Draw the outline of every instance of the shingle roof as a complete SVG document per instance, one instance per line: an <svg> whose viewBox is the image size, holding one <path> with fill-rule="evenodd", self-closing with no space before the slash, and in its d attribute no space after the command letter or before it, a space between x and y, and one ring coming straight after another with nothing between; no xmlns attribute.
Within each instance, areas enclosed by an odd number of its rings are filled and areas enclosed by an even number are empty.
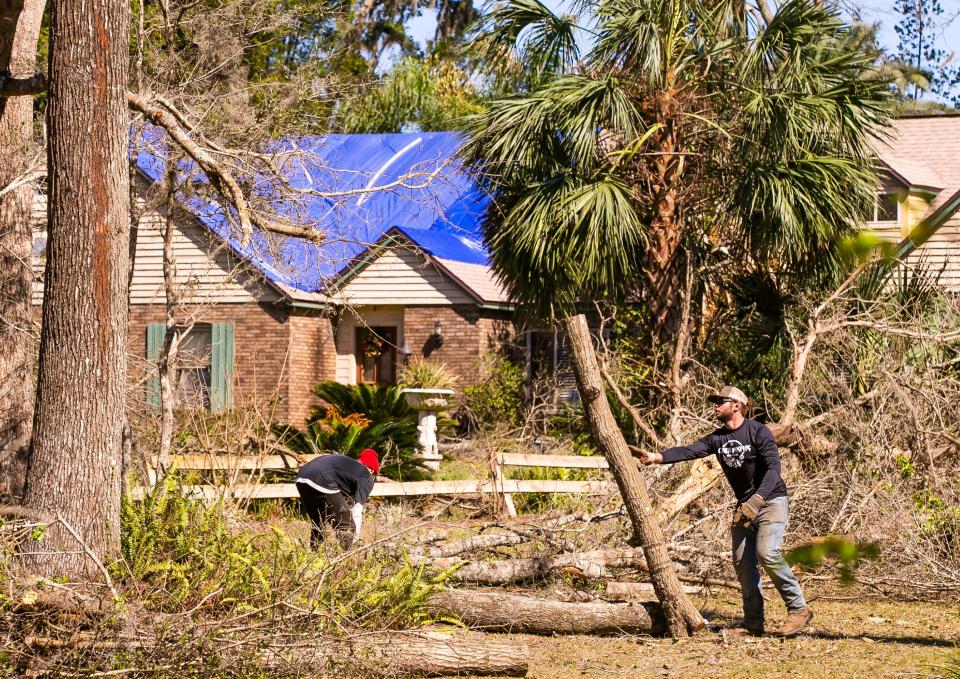
<svg viewBox="0 0 960 679"><path fill-rule="evenodd" d="M878 143L876 147L879 158L912 187L921 187L937 190L937 195L929 207L925 216L932 214L960 189L960 116L948 115L901 117L894 121L894 128L890 137Z"/></svg>
<svg viewBox="0 0 960 679"><path fill-rule="evenodd" d="M467 287L486 304L502 304L507 305L511 303L506 291L489 266L465 263L437 257L435 261L449 272L458 282Z"/></svg>

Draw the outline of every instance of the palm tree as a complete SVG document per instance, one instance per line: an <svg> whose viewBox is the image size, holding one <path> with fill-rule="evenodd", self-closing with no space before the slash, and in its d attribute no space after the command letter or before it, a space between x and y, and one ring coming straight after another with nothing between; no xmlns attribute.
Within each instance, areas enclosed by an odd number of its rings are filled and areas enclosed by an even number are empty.
<svg viewBox="0 0 960 679"><path fill-rule="evenodd" d="M589 300L634 298L644 302L654 343L674 336L686 271L703 253L725 256L730 267L759 263L779 276L807 280L835 275L844 265L836 244L858 224L858 214L873 198L877 180L871 158L871 141L885 126L890 91L884 80L868 77L872 58L854 45L835 12L814 0L787 0L773 13L759 0L583 0L584 27L593 36L589 53L581 56L571 30L572 18L555 17L539 0L504 0L486 17L479 43L500 66L509 59L538 68L529 90L495 101L467 123L473 138L464 151L466 159L497 199L487 214L484 228L494 267L515 299L543 319L560 318L570 337L578 384L591 430L608 459L645 552L671 633L682 636L703 621L683 594L663 546L662 532L651 515L646 489L607 405L584 318L576 315L579 306Z"/></svg>
<svg viewBox="0 0 960 679"><path fill-rule="evenodd" d="M485 225L494 265L516 299L546 317L570 314L582 300L638 294L648 307L655 338L670 336L672 310L676 308L685 253L727 247L732 257L768 260L786 275L817 275L838 267L835 244L857 224L861 206L871 201L877 183L871 160L871 137L884 126L890 93L886 81L865 78L874 60L849 41L837 16L812 0L789 0L766 22L759 11L744 11L743 0L588 0L594 41L590 53L580 56L567 24L535 0L508 0L485 19L490 32L480 40L503 63L504 40L537 32L553 58L527 44L521 60L531 53L555 74L535 90L491 102L486 110L467 120L473 138L466 155L499 198Z"/></svg>

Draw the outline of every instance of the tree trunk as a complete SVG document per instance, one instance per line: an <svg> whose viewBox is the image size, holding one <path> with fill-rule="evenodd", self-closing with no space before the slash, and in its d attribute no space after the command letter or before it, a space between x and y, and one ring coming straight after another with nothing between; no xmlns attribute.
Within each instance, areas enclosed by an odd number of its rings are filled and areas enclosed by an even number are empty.
<svg viewBox="0 0 960 679"><path fill-rule="evenodd" d="M645 582L635 582L607 581L605 584L605 593L608 598L615 597L626 599L640 599L647 600L655 596L655 592L651 583ZM704 592L704 587L697 585L683 585L684 592L690 594L700 594Z"/></svg>
<svg viewBox="0 0 960 679"><path fill-rule="evenodd" d="M437 615L454 615L471 627L516 633L549 634L604 634L627 633L661 634L665 628L659 604L648 603L568 602L560 602L498 592L488 592L465 590L443 590L432 595L428 603L431 612Z"/></svg>
<svg viewBox="0 0 960 679"><path fill-rule="evenodd" d="M450 579L477 584L490 585L514 584L544 579L558 571L574 571L586 578L602 578L607 576L609 568L630 567L648 570L647 561L642 549L618 548L546 556L469 562L450 575ZM457 559L437 559L429 563L435 568L444 570L463 562Z"/></svg>
<svg viewBox="0 0 960 679"><path fill-rule="evenodd" d="M174 195L177 177L176 166L173 158L168 158L166 209L163 239L163 271L166 317L164 338L157 361L157 366L160 389L161 413L160 441L158 451L158 467L165 471L169 465L169 453L173 440L175 395L174 388L177 378L177 361L179 345L182 334L177 330L176 313L179 304L178 291L176 287L176 261L174 243L175 225L175 204Z"/></svg>
<svg viewBox="0 0 960 679"><path fill-rule="evenodd" d="M30 158L34 155L32 142L33 100L28 95L0 100L0 193L0 276L0 502L19 503L22 499L32 428L36 339L31 296L32 277L31 262L31 217L33 185L24 178L30 171ZM44 7L43 0L0 0L0 73L6 72L17 79L34 75L38 39Z"/></svg>
<svg viewBox="0 0 960 679"><path fill-rule="evenodd" d="M280 653L268 650L261 654L261 665L265 670L298 668L308 676L328 676L332 666L348 676L351 670L370 669L384 676L464 676L473 675L496 676L526 676L529 664L529 649L526 644L507 639L475 634L466 635L429 632L398 632L386 635L361 636L349 644L328 645L312 643L301 643L296 651ZM337 667L341 663L356 663L359 667Z"/></svg>
<svg viewBox="0 0 960 679"><path fill-rule="evenodd" d="M605 392L586 318L582 314L564 319L561 323L570 341L574 370L587 421L594 439L605 456L619 488L636 534L643 548L658 598L662 605L670 634L679 637L687 636L691 631L704 627L705 622L694 605L685 595L669 557L661 528L652 510L645 483L612 414Z"/></svg>
<svg viewBox="0 0 960 679"><path fill-rule="evenodd" d="M679 328L683 284L682 279L682 256L683 224L680 205L682 198L679 184L684 168L684 156L677 152L680 145L674 120L676 102L667 94L658 102L662 107L659 112L664 126L658 141L658 153L651 158L649 170L653 178L650 191L655 197L652 207L653 213L650 228L651 237L642 268L647 284L642 290L643 297L647 303L650 320L651 341L655 344L674 340Z"/></svg>
<svg viewBox="0 0 960 679"><path fill-rule="evenodd" d="M92 555L107 563L118 555L119 523L126 374L128 242L129 230L127 77L130 3L120 0L91 0L86 3L52 3L48 128L49 230L33 451L27 473L25 507L62 519L78 533L79 541L57 524L43 540L31 544L24 565L47 575L95 576L100 571ZM81 539L88 549L77 549Z"/></svg>

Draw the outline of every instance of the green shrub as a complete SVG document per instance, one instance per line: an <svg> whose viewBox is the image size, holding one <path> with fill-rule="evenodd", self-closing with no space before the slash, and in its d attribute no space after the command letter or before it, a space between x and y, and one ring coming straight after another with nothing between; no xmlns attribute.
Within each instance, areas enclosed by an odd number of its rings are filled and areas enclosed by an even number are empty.
<svg viewBox="0 0 960 679"><path fill-rule="evenodd" d="M484 357L481 369L482 379L474 385L463 389L466 407L481 426L493 426L500 423L515 427L523 422L525 413L525 374L523 368L500 354L489 354Z"/></svg>
<svg viewBox="0 0 960 679"><path fill-rule="evenodd" d="M123 559L111 567L119 583L136 586L146 607L171 612L194 608L207 613L257 612L285 599L293 605L324 613L316 617L317 628L335 633L347 625L379 630L414 626L430 621L425 602L431 592L448 576L446 572L434 578L425 577L424 570L392 555L386 559L371 554L343 560L337 552L314 552L276 528L261 534L235 533L229 529L220 503L208 504L184 498L170 475L140 502L125 498L121 510L121 544Z"/></svg>
<svg viewBox="0 0 960 679"><path fill-rule="evenodd" d="M412 424L414 431L416 427L416 412L407 402L401 387L394 385L385 386L366 384L346 385L333 381L324 381L313 387L313 393L328 404L333 406L341 413L347 414L356 413L361 414L373 423L392 421L405 421ZM308 423L321 419L325 416L326 408L313 407Z"/></svg>
<svg viewBox="0 0 960 679"><path fill-rule="evenodd" d="M422 358L416 358L411 360L400 370L399 381L404 387L415 388L448 389L453 389L459 378L448 371L445 364L432 362Z"/></svg>
<svg viewBox="0 0 960 679"><path fill-rule="evenodd" d="M356 458L364 448L374 448L381 456L381 474L394 480L417 480L426 478L429 474L417 452L419 434L416 411L410 407L399 386L345 385L330 380L314 386L314 393L329 404L325 407L314 407L303 431L287 426L276 427L275 432L281 444L296 453L307 455L336 452Z"/></svg>
<svg viewBox="0 0 960 679"><path fill-rule="evenodd" d="M276 581L285 574L311 570L312 555L298 548L278 530L267 536L250 536L233 534L228 530L220 503L207 505L184 498L177 488L173 476L169 476L140 502L124 499L121 509L121 548L124 559L113 566L119 575L154 587L143 592L145 603L161 610L172 611L204 602L207 608L250 610L271 603L278 593L283 593L286 583Z"/></svg>

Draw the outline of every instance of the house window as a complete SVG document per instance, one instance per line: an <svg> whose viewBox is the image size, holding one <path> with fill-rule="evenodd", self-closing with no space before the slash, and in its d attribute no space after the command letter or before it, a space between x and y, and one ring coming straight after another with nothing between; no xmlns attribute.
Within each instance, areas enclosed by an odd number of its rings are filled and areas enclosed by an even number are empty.
<svg viewBox="0 0 960 679"><path fill-rule="evenodd" d="M181 337L178 354L178 379L176 387L176 403L181 408L211 410L211 368L212 346L212 326L208 324L195 324L186 334Z"/></svg>
<svg viewBox="0 0 960 679"><path fill-rule="evenodd" d="M174 388L176 405L182 408L203 409L215 412L223 412L233 407L234 352L234 326L232 322L216 323L197 323L180 340L177 362L178 374ZM156 369L156 362L161 353L165 332L165 323L148 323L146 329L146 356L149 362L146 384L146 403L155 406L161 405L160 387Z"/></svg>
<svg viewBox="0 0 960 679"><path fill-rule="evenodd" d="M397 350L397 327L362 327L357 329L356 336L357 358L357 383L380 384L394 384L396 380Z"/></svg>
<svg viewBox="0 0 960 679"><path fill-rule="evenodd" d="M896 194L890 193L882 193L877 195L872 207L865 216L866 223L891 222L899 222L899 204Z"/></svg>
<svg viewBox="0 0 960 679"><path fill-rule="evenodd" d="M549 385L547 399L552 402L576 400L578 396L575 379L573 374L570 348L565 333L555 330L535 330L527 332L527 378L531 386L545 382ZM533 394L534 399L542 395Z"/></svg>

